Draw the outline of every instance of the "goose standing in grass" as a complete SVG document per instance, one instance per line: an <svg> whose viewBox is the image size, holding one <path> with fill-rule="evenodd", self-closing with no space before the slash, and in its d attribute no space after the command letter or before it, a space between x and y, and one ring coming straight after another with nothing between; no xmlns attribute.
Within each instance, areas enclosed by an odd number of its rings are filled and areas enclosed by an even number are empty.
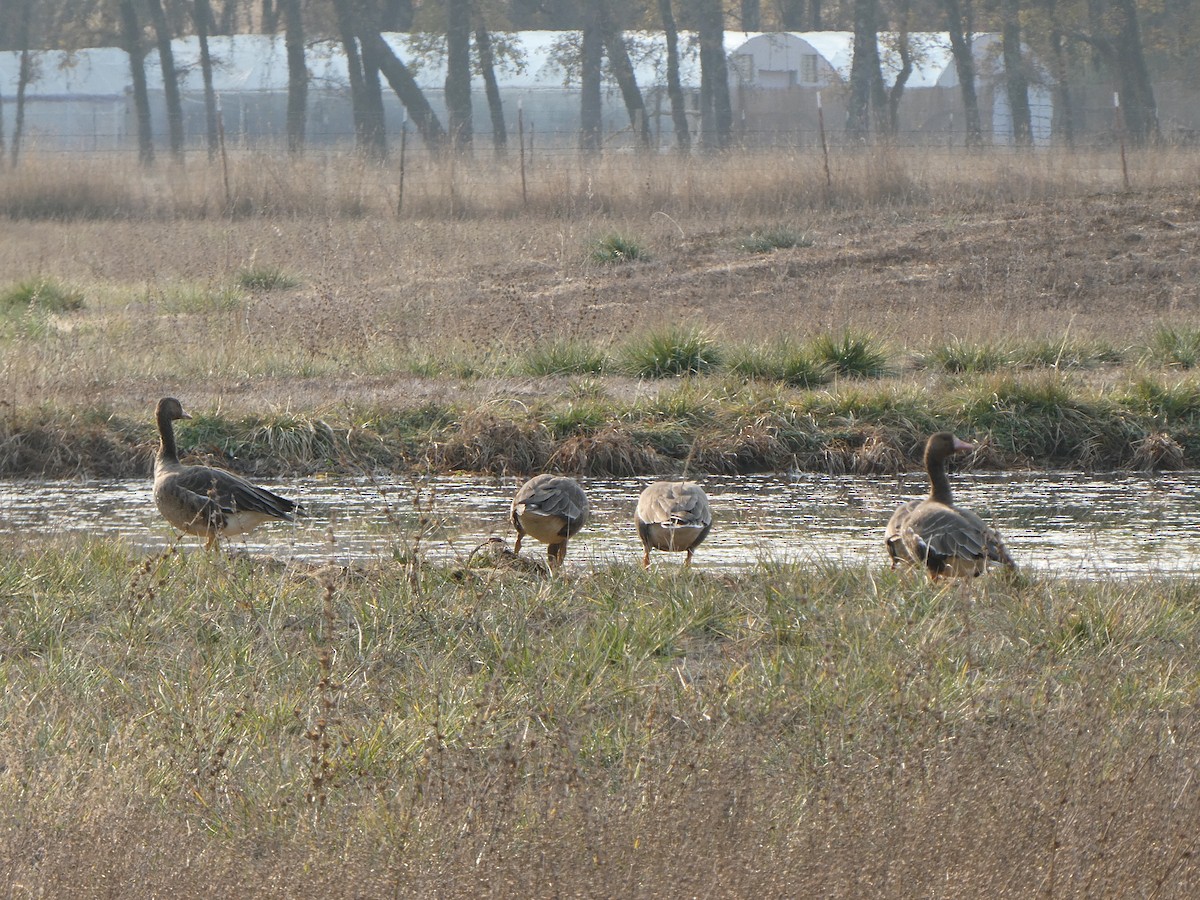
<svg viewBox="0 0 1200 900"><path fill-rule="evenodd" d="M585 493L580 485L570 477L543 473L524 483L517 492L511 504L510 519L517 533L514 552L519 554L523 538L526 534L547 545L548 564L553 569L561 565L565 557L568 541L586 524L589 514L589 504Z"/></svg>
<svg viewBox="0 0 1200 900"><path fill-rule="evenodd" d="M648 569L651 549L667 551L686 551L685 565L690 565L695 549L708 536L712 523L712 515L707 495L699 485L693 482L658 481L648 486L640 495L635 515L639 535L644 548L643 566Z"/></svg>
<svg viewBox="0 0 1200 900"><path fill-rule="evenodd" d="M974 577L984 573L991 562L1016 567L998 533L973 512L955 506L945 467L945 459L957 453L974 450L975 446L946 431L932 434L926 444L924 459L931 487L929 495L925 499L906 502L893 513L885 532L886 546L894 568L900 562L925 565L931 576Z"/></svg>
<svg viewBox="0 0 1200 900"><path fill-rule="evenodd" d="M160 437L160 446L154 465L154 500L159 511L172 526L186 533L206 538L206 548L211 549L221 537L245 533L270 520L294 521L293 515L305 513L297 503L260 487L229 471L206 466L181 464L177 452L173 424L174 420L191 418L176 398L163 398L157 404L156 419Z"/></svg>

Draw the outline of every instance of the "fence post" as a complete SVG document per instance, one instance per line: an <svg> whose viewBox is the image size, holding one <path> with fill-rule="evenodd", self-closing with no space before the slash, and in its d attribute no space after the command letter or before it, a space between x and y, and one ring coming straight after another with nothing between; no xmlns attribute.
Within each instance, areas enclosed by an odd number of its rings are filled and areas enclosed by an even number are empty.
<svg viewBox="0 0 1200 900"><path fill-rule="evenodd" d="M1115 126L1118 134L1124 189L1130 191L1130 183L1127 165L1125 142L1125 131L1123 119L1123 114L1120 103L1119 91L1114 91L1113 96Z"/></svg>
<svg viewBox="0 0 1200 900"><path fill-rule="evenodd" d="M821 92L817 90L816 99L820 139L823 153L824 169L826 178L827 188L832 188L828 149L823 116Z"/></svg>
<svg viewBox="0 0 1200 900"><path fill-rule="evenodd" d="M398 195L396 211L398 217L402 212L404 192L405 168L406 158L407 114L402 117L401 129L399 175L398 176Z"/></svg>
<svg viewBox="0 0 1200 900"><path fill-rule="evenodd" d="M523 116L523 102L518 99L518 124L519 142L520 150L519 155L522 199L523 207L527 207L526 169L524 131Z"/></svg>

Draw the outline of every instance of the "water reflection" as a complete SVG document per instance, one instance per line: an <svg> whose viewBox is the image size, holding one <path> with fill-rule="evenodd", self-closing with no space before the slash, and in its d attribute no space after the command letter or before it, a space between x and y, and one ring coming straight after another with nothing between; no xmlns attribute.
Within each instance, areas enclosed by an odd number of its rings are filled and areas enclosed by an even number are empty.
<svg viewBox="0 0 1200 900"><path fill-rule="evenodd" d="M1193 520L1200 498L1200 472L1151 475L1051 473L958 474L953 477L957 500L991 521L1001 532L1013 555L1022 566L1076 576L1194 573L1198 568L1200 533ZM480 542L494 533L512 538L506 512L518 479L443 477L417 483L404 479L307 479L270 483L279 492L302 499L314 515L297 526L269 525L232 544L248 550L315 561L388 558L406 543L422 513L441 525L421 546L431 559L462 559ZM896 503L925 493L924 474L884 478L799 474L702 478L712 502L716 524L696 556L697 567L742 568L764 560L836 560L885 563L880 534ZM163 547L174 535L154 510L149 480L109 482L0 481L0 534L81 532L119 535L138 546ZM592 523L571 543L567 565L578 567L635 561L641 556L632 520L636 497L648 479L581 479L593 507ZM683 554L658 556L656 565L677 565ZM530 553L543 553L541 545L531 543Z"/></svg>

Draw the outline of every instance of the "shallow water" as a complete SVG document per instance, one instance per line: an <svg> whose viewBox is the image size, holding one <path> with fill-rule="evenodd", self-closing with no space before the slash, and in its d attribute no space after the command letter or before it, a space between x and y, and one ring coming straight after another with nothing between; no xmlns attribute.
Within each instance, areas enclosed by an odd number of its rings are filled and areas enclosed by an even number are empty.
<svg viewBox="0 0 1200 900"><path fill-rule="evenodd" d="M957 503L972 508L1000 530L1018 564L1038 570L1082 577L1200 572L1200 531L1194 522L1200 503L1200 472L1092 475L1056 472L952 475ZM513 538L506 511L520 479L441 477L417 484L405 479L312 479L272 482L267 486L305 503L312 515L297 525L271 524L229 543L232 547L313 561L389 558L408 545L420 514L415 496L437 526L421 542L421 550L432 560L461 559L492 534ZM924 474L882 478L800 474L701 478L711 498L715 522L711 535L696 553L695 565L706 569L743 568L764 560L834 560L887 563L881 532L893 508L902 500L924 495ZM176 536L154 510L149 479L126 481L0 481L0 535L75 532L119 536L138 546L164 547ZM649 480L643 479L581 479L592 504L592 521L571 544L566 562L573 568L639 560L641 551L632 519L637 495ZM658 565L679 565L683 554L654 553ZM522 552L544 557L543 545L527 541Z"/></svg>

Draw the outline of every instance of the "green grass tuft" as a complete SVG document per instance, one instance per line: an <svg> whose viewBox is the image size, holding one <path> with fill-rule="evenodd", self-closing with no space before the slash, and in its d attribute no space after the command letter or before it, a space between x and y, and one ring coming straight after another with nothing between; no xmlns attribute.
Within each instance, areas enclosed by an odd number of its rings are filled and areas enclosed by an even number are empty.
<svg viewBox="0 0 1200 900"><path fill-rule="evenodd" d="M592 260L598 263L607 264L623 263L649 259L648 255L642 246L634 239L618 234L610 234L597 241L592 250L591 255Z"/></svg>
<svg viewBox="0 0 1200 900"><path fill-rule="evenodd" d="M34 310L53 313L73 311L84 307L84 297L81 292L67 287L53 279L43 278L33 278L19 282L0 292L0 310L17 310L21 311Z"/></svg>
<svg viewBox="0 0 1200 900"><path fill-rule="evenodd" d="M738 349L729 360L729 371L744 378L770 379L806 389L829 381L830 372L827 365L815 359L809 351L789 339L784 338L766 345L747 345Z"/></svg>
<svg viewBox="0 0 1200 900"><path fill-rule="evenodd" d="M743 239L740 244L742 250L753 253L767 253L779 249L786 249L798 247L812 247L813 241L807 235L788 226L775 226L759 230L752 231L749 236Z"/></svg>
<svg viewBox="0 0 1200 900"><path fill-rule="evenodd" d="M722 363L723 355L715 342L703 328L694 327L673 327L652 330L626 346L623 352L624 366L634 377L659 378L702 374L717 369Z"/></svg>
<svg viewBox="0 0 1200 900"><path fill-rule="evenodd" d="M992 344L974 344L956 338L948 343L932 348L923 357L928 366L952 374L962 374L966 373L979 374L995 371L1009 362L1009 354Z"/></svg>
<svg viewBox="0 0 1200 900"><path fill-rule="evenodd" d="M247 300L241 289L232 287L210 288L195 286L181 286L164 291L158 298L163 310L175 314L201 314L213 312L225 312L237 309Z"/></svg>
<svg viewBox="0 0 1200 900"><path fill-rule="evenodd" d="M871 378L884 376L889 373L888 357L880 342L870 336L847 329L839 336L822 335L812 343L813 356L819 361L829 366L832 371L841 376Z"/></svg>
<svg viewBox="0 0 1200 900"><path fill-rule="evenodd" d="M527 374L536 376L559 375L576 375L599 374L604 371L606 360L604 352L592 345L576 340L562 340L537 345L523 357L521 367Z"/></svg>
<svg viewBox="0 0 1200 900"><path fill-rule="evenodd" d="M255 267L238 272L236 280L238 285L244 289L262 291L290 290L300 285L300 280L277 268L267 267Z"/></svg>
<svg viewBox="0 0 1200 900"><path fill-rule="evenodd" d="M610 416L610 410L605 403L584 401L577 403L572 403L566 407L552 410L546 417L547 426L554 437L560 439L578 434L589 434L601 428Z"/></svg>
<svg viewBox="0 0 1200 900"><path fill-rule="evenodd" d="M1019 365L1063 369L1088 369L1110 364L1118 364L1124 361L1124 353L1105 341L1077 341L1044 339L1015 346L1011 352L1012 361Z"/></svg>
<svg viewBox="0 0 1200 900"><path fill-rule="evenodd" d="M1167 325L1162 325L1152 334L1147 352L1148 359L1167 366L1188 369L1194 368L1200 365L1200 328L1177 328Z"/></svg>

